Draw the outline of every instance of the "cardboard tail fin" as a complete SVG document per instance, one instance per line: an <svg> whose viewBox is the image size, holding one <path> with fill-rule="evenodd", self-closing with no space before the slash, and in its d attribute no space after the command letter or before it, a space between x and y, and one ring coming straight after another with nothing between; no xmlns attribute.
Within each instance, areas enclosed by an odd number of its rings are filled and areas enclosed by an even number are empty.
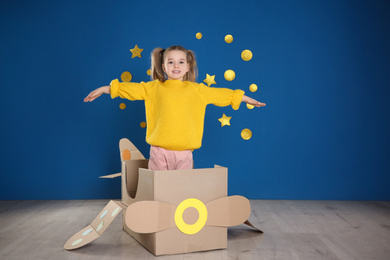
<svg viewBox="0 0 390 260"><path fill-rule="evenodd" d="M67 250L73 250L81 247L88 244L102 235L104 231L105 231L115 218L126 206L120 202L111 200L99 214L92 222L92 223L72 236L65 244L64 247Z"/></svg>
<svg viewBox="0 0 390 260"><path fill-rule="evenodd" d="M130 160L145 159L145 158L141 152L138 149L131 141L126 138L124 138L120 140L119 144L121 160L123 161Z"/></svg>

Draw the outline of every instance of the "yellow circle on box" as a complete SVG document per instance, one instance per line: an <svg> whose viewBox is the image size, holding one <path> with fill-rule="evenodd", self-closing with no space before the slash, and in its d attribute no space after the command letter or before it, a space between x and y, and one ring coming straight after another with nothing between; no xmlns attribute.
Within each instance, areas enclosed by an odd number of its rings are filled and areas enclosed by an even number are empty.
<svg viewBox="0 0 390 260"><path fill-rule="evenodd" d="M130 82L132 78L132 74L130 72L126 71L122 73L121 76L121 80L124 82Z"/></svg>
<svg viewBox="0 0 390 260"><path fill-rule="evenodd" d="M242 50L241 57L244 61L248 61L252 59L253 55L251 51L249 50L244 50L243 52Z"/></svg>
<svg viewBox="0 0 390 260"><path fill-rule="evenodd" d="M231 81L235 79L235 72L232 70L226 70L224 74L224 76L227 81Z"/></svg>
<svg viewBox="0 0 390 260"><path fill-rule="evenodd" d="M246 128L247 129L243 129L241 132L241 136L244 140L248 140L252 137L252 133L251 130Z"/></svg>
<svg viewBox="0 0 390 260"><path fill-rule="evenodd" d="M227 43L231 43L233 40L233 36L229 34L225 36L225 42Z"/></svg>
<svg viewBox="0 0 390 260"><path fill-rule="evenodd" d="M256 84L251 84L249 88L251 92L256 92L258 88Z"/></svg>
<svg viewBox="0 0 390 260"><path fill-rule="evenodd" d="M120 109L124 110L126 108L126 104L122 103L119 105Z"/></svg>
<svg viewBox="0 0 390 260"><path fill-rule="evenodd" d="M208 215L207 209L204 203L201 201L192 197L181 202L176 209L175 214L175 223L178 228L182 233L190 235L195 234L201 230L205 225L207 220L207 213ZM184 222L183 215L184 211L189 207L193 207L194 208L198 211L199 215L197 222L191 225L188 224Z"/></svg>
<svg viewBox="0 0 390 260"><path fill-rule="evenodd" d="M140 125L141 128L145 128L146 126L146 122L141 122Z"/></svg>
<svg viewBox="0 0 390 260"><path fill-rule="evenodd" d="M197 40L198 39L201 39L202 37L202 33L198 32L196 35Z"/></svg>
<svg viewBox="0 0 390 260"><path fill-rule="evenodd" d="M147 75L149 75L150 77L151 73L151 69L148 69L147 71Z"/></svg>

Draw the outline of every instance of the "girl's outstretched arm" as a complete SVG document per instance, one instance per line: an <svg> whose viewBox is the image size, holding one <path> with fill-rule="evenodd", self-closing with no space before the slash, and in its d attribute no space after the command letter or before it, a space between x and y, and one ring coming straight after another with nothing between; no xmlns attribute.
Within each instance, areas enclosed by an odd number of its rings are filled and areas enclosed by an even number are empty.
<svg viewBox="0 0 390 260"><path fill-rule="evenodd" d="M84 102L91 102L102 95L103 93L108 94L110 94L110 86L104 86L97 89L96 89L89 94L84 100Z"/></svg>
<svg viewBox="0 0 390 260"><path fill-rule="evenodd" d="M257 107L261 107L266 106L266 104L258 101L249 97L245 95L243 95L242 100L242 102L244 102L252 105Z"/></svg>

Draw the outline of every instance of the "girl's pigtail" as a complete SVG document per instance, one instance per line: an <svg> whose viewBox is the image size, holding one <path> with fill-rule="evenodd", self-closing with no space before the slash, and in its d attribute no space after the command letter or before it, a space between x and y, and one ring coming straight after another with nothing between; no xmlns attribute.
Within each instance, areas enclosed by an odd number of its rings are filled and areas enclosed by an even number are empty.
<svg viewBox="0 0 390 260"><path fill-rule="evenodd" d="M159 80L162 82L166 81L165 80L165 77L164 72L162 67L163 61L163 57L165 49L161 48L158 48L154 49L151 55L151 76L152 80Z"/></svg>
<svg viewBox="0 0 390 260"><path fill-rule="evenodd" d="M190 81L195 83L198 75L198 70L196 61L195 54L193 51L189 50L187 50L187 61L189 65L189 71L188 71L184 80Z"/></svg>

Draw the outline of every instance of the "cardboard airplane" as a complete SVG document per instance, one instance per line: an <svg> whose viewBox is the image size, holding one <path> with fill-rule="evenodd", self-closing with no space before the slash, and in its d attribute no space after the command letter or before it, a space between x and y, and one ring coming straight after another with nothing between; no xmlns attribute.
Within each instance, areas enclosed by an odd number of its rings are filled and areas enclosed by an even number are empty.
<svg viewBox="0 0 390 260"><path fill-rule="evenodd" d="M248 220L251 210L249 200L241 196L227 196L227 168L218 166L213 168L185 170L151 171L147 169L148 162L139 150L127 139L121 139L119 144L122 166L121 173L104 176L100 178L112 178L122 176L122 201L111 200L90 225L76 233L65 243L64 248L68 250L77 249L91 242L101 236L118 214L123 210L123 229L154 255L176 254L227 248L227 228L244 223L260 233L264 233L252 225Z"/></svg>

